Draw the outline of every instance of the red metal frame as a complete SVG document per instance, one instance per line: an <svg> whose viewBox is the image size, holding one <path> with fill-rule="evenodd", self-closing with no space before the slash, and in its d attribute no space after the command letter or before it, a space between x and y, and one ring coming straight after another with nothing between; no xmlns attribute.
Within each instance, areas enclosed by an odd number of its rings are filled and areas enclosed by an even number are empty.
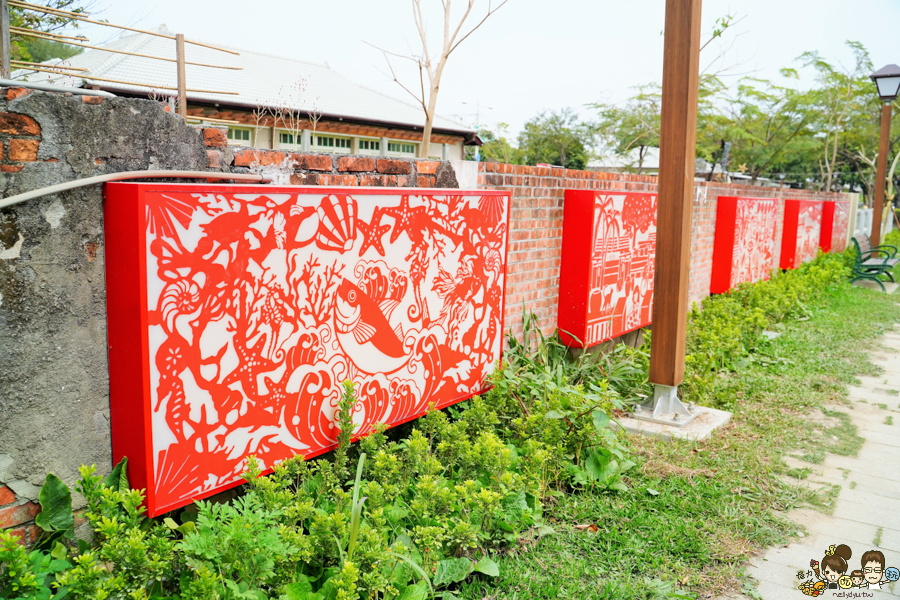
<svg viewBox="0 0 900 600"><path fill-rule="evenodd" d="M105 187L104 213L113 459L129 458L131 484L147 490L148 514L155 516L239 484L246 457L254 453L267 469L297 453L312 457L335 448L334 412L343 378L357 383L354 438L365 436L378 421L394 426L423 415L432 401L440 408L485 391L495 363L501 358L509 220L509 192L497 191L112 183Z"/></svg>
<svg viewBox="0 0 900 600"><path fill-rule="evenodd" d="M741 283L769 279L774 265L775 239L778 207L776 199L720 196L717 202L716 224L710 287L710 293L724 293Z"/></svg>
<svg viewBox="0 0 900 600"><path fill-rule="evenodd" d="M842 252L846 249L848 242L848 235L850 205L849 201L836 201L834 202L824 202L823 207L820 246L823 252Z"/></svg>
<svg viewBox="0 0 900 600"><path fill-rule="evenodd" d="M803 263L813 260L817 255L821 231L823 201L817 201L793 199L786 199L784 206L784 222L780 263L780 269L795 269Z"/></svg>
<svg viewBox="0 0 900 600"><path fill-rule="evenodd" d="M562 341L569 346L589 347L620 336L650 324L652 307L656 232L656 194L618 191L566 190L565 195L558 312L558 327Z"/></svg>

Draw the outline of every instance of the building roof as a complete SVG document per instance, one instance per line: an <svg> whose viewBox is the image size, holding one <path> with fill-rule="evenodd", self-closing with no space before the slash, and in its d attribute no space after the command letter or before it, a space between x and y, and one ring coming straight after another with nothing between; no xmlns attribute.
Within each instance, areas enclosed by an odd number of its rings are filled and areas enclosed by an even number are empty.
<svg viewBox="0 0 900 600"><path fill-rule="evenodd" d="M357 84L325 65L218 44L214 45L241 53L235 55L188 43L185 47L186 61L236 67L243 70L227 70L186 64L186 82L188 90L187 95L189 102L239 106L251 110L259 106L274 106L285 100L302 112L319 112L325 119L338 118L403 126L424 127L425 120L422 108ZM79 87L93 85L122 93L171 95L176 92L160 86L177 87L176 63L94 50L86 50L64 61L55 60L46 62L87 69L96 77L148 84L139 86L47 73L28 72L28 81L43 81ZM128 33L101 47L129 52L174 59L176 55L175 41L143 33ZM475 129L456 121L436 115L433 124L435 130L475 136ZM294 90L299 82L305 83L305 90L301 95ZM162 25L154 30L161 33L172 34ZM216 91L236 92L236 95L209 93ZM27 72L23 70L13 73L14 78Z"/></svg>

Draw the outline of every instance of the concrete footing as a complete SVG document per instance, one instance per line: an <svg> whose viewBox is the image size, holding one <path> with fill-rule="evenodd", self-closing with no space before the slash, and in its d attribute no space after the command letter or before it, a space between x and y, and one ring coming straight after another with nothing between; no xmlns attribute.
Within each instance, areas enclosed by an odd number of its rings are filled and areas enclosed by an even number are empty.
<svg viewBox="0 0 900 600"><path fill-rule="evenodd" d="M728 423L733 413L706 407L695 407L696 417L684 426L674 426L626 417L618 419L618 423L629 433L638 433L652 437L659 437L665 439L674 439L696 441L708 439L714 430Z"/></svg>

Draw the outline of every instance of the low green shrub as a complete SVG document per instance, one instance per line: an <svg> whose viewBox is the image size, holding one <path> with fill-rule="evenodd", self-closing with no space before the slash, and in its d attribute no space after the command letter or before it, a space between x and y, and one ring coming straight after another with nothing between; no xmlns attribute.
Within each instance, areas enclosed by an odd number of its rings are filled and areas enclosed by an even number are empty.
<svg viewBox="0 0 900 600"><path fill-rule="evenodd" d="M826 287L848 280L853 259L851 250L841 254L822 254L813 261L804 264L797 269L775 275L770 280L749 284L743 284L724 294L710 296L703 301L702 310L695 305L689 317L685 363L685 377L681 389L684 398L700 403L727 407L733 400L733 394L727 382L718 374L732 372L748 362L757 359L765 360L765 348L770 337L763 332L778 329L780 323L787 319L804 320L809 318L809 305Z"/></svg>
<svg viewBox="0 0 900 600"><path fill-rule="evenodd" d="M889 245L900 248L900 229L892 229L883 239L881 242L882 244ZM900 213L900 209L894 209L899 215Z"/></svg>
<svg viewBox="0 0 900 600"><path fill-rule="evenodd" d="M567 486L618 489L625 489L621 478L635 463L628 459L615 431L609 427L610 415L648 387L646 376L647 352L620 345L611 353L583 352L573 359L569 350L556 338L543 337L534 314L523 314L523 341L509 335L503 364L495 375L492 388L487 395L488 404L495 410L506 439L524 456L539 454L543 463L541 489L545 492Z"/></svg>
<svg viewBox="0 0 900 600"><path fill-rule="evenodd" d="M346 385L337 420L343 428L335 458L306 462L300 457L282 462L264 477L256 459L248 459L243 493L230 503L199 501L191 508L156 520L145 517L142 492L129 489L123 461L106 479L97 475L93 467L82 468L78 489L87 501L86 517L94 532L93 545L74 540L71 494L63 483L49 474L41 498L44 509L38 522L46 534L35 550L27 553L8 533L0 532L0 599L141 599L221 600L244 599L313 600L454 597L449 588L471 576L495 577L499 571L487 552L514 542L522 531L544 528L541 502L548 485L545 470L549 452L542 440L523 441L521 449L500 435L500 416L477 396L457 411L455 420L445 412L430 410L406 439L392 442L381 428L351 447L349 409L355 402L352 385ZM584 432L545 433L546 441L586 439ZM355 478L348 480L350 462L356 462Z"/></svg>

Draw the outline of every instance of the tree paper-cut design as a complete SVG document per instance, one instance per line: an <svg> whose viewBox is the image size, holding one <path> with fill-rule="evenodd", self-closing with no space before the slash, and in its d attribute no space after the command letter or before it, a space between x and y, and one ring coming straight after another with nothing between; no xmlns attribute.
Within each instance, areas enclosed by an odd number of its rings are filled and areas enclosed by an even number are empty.
<svg viewBox="0 0 900 600"><path fill-rule="evenodd" d="M656 198L655 194L614 193L597 193L594 205L594 238L591 268L591 289L589 295L586 338L583 343L588 346L613 338L650 323L651 318L655 264L656 224Z"/></svg>

